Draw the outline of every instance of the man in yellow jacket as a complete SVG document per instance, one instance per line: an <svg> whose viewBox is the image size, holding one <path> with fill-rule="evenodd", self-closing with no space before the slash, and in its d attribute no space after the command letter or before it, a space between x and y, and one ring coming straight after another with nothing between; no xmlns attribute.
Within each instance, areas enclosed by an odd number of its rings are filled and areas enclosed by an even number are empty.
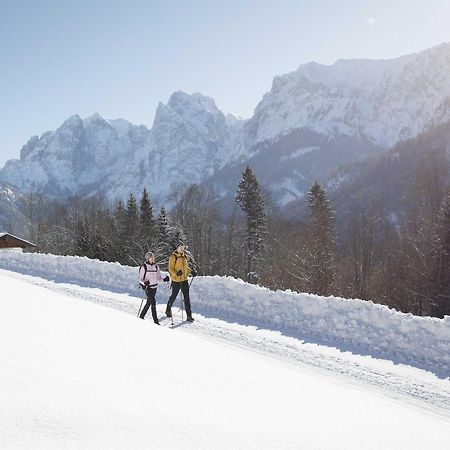
<svg viewBox="0 0 450 450"><path fill-rule="evenodd" d="M188 257L186 256L184 243L180 242L178 245L176 250L170 255L169 259L168 268L172 282L171 284L172 288L172 292L167 303L166 312L167 317L172 317L171 308L180 290L182 291L187 317L187 321L191 322L195 321L193 320L189 294L189 286L188 279L189 275L196 276L196 272L190 269Z"/></svg>

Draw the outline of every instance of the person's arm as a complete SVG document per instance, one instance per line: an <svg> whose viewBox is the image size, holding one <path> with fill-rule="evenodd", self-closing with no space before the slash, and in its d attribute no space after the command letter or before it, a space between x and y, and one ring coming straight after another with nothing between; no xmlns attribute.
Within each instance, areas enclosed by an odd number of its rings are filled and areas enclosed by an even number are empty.
<svg viewBox="0 0 450 450"><path fill-rule="evenodd" d="M172 279L172 280L176 279L175 262L175 258L172 254L169 258L168 266L168 270Z"/></svg>
<svg viewBox="0 0 450 450"><path fill-rule="evenodd" d="M145 283L144 277L145 275L145 270L144 266L141 266L139 270L139 275L138 280L141 285L144 285Z"/></svg>

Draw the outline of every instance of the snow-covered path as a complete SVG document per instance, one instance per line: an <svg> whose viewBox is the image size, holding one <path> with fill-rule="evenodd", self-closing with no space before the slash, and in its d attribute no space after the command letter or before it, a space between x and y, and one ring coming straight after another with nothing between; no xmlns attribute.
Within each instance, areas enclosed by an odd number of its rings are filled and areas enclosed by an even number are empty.
<svg viewBox="0 0 450 450"><path fill-rule="evenodd" d="M246 339L239 339L240 326L221 324L218 328L231 345L218 340L212 329L219 325L201 317L193 326L158 327L133 317L138 299L100 291L59 284L0 270L0 441L2 450L138 449L254 449L415 450L447 450L450 439L450 419L443 413L424 409L367 389L367 385L357 386L332 372L295 362L280 345L279 360L267 355L263 345L255 345L250 335L263 330L242 330ZM116 305L116 309L103 307L100 302Z"/></svg>
<svg viewBox="0 0 450 450"><path fill-rule="evenodd" d="M171 327L169 319L162 320L161 325L173 328L173 332L178 332L196 335L214 341L219 341L276 358L280 363L295 366L304 371L330 377L334 379L338 378L341 382L393 398L416 407L428 409L450 419L450 380L442 379L429 372L405 365L395 364L390 361L340 351L336 348L309 343L284 335L279 332L259 328L250 325L246 326L214 318L209 318L196 314L198 320L193 324L181 323L181 311L174 307L174 318L175 326ZM94 288L81 287L74 284L60 283L0 269L0 273L66 295L109 307L135 316L140 304L141 298ZM159 301L164 301L168 293L167 286L159 286ZM165 305L158 306L158 314L162 318ZM148 326L154 326L149 312L147 319Z"/></svg>

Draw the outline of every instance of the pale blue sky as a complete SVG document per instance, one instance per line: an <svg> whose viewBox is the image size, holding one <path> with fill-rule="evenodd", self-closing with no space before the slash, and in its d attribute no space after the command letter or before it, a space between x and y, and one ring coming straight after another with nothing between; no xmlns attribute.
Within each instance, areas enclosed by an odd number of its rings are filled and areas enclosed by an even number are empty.
<svg viewBox="0 0 450 450"><path fill-rule="evenodd" d="M223 111L249 117L264 93L269 90L274 76L294 70L301 64L312 60L328 64L340 58L389 58L418 51L450 40L450 0L444 0L247 0L208 1L80 0L0 0L0 167L10 158L18 158L21 146L33 135L58 127L65 119L74 114L84 117L97 112L108 118L122 117L134 123L151 126L158 101L166 102L173 91L200 92L212 96Z"/></svg>

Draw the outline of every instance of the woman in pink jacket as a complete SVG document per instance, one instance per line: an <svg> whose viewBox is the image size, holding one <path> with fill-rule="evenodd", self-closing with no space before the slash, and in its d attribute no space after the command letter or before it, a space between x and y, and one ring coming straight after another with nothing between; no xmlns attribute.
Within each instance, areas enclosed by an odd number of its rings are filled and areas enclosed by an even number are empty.
<svg viewBox="0 0 450 450"><path fill-rule="evenodd" d="M155 262L155 258L153 252L147 252L145 255L145 261L139 270L139 282L145 291L147 297L147 301L139 317L143 320L149 308L151 305L151 311L154 323L159 325L159 321L157 316L155 295L156 295L158 281L169 281L169 277L162 278L159 267Z"/></svg>

